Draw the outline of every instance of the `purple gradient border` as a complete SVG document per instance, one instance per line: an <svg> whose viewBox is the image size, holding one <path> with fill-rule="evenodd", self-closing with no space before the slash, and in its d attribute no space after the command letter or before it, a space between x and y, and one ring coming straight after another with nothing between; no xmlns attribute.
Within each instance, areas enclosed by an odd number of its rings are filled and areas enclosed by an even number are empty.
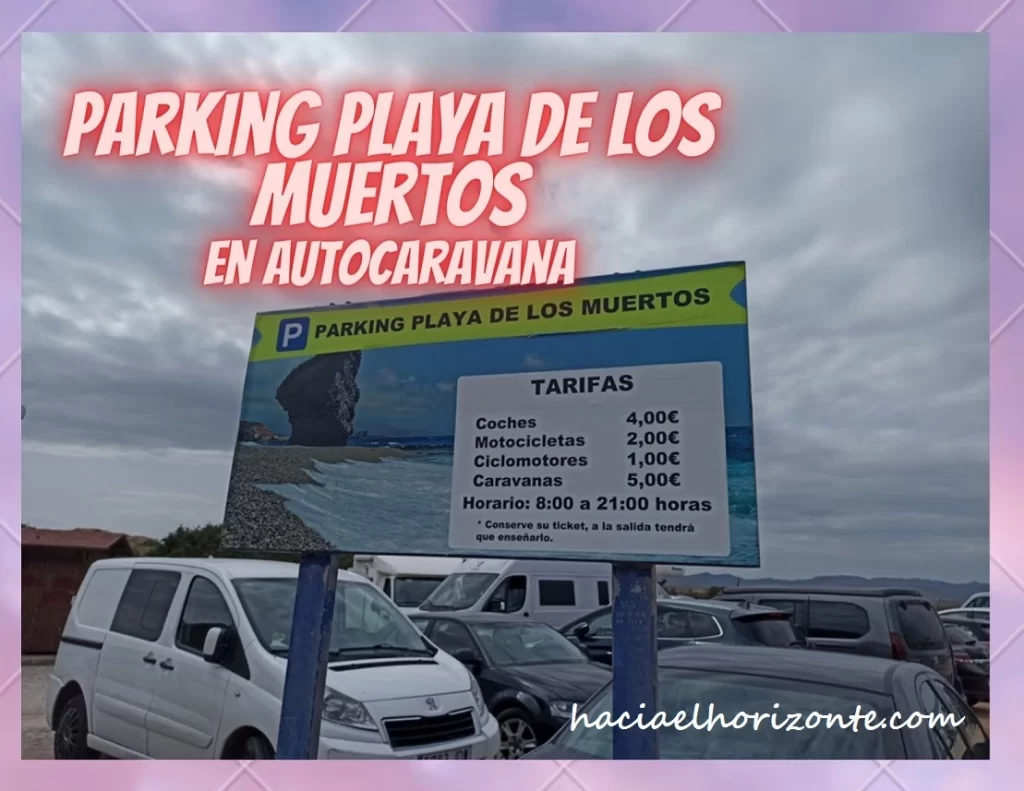
<svg viewBox="0 0 1024 791"><path fill-rule="evenodd" d="M690 762L684 780L689 788L791 787L795 785L841 791L921 791L943 787L963 791L1008 785L1022 761L1018 745L1024 742L1024 709L1014 706L1024 695L1024 577L1024 534L1018 530L1024 497L1024 421L1013 417L1024 405L1024 265L1024 228L1020 221L1024 173L1024 0L872 0L824 2L817 0L654 0L628 4L617 0L289 0L45 0L4 0L0 15L0 247L0 766L14 788L35 791L70 782L83 791L119 788L162 789L189 787L201 791L282 791L300 786L340 782L335 768L327 764L139 763L75 765L20 761L20 662L17 638L20 621L20 274L19 37L25 31L357 30L362 31L726 31L749 32L891 31L978 32L991 36L991 292L997 304L1020 307L991 317L991 587L997 604L994 630L996 699L992 706L993 759L984 764L805 762ZM346 766L343 782L350 787L434 788L438 784L503 791L527 787L539 791L604 791L629 785L661 786L681 781L676 764L519 763L500 768L487 763L379 762Z"/></svg>

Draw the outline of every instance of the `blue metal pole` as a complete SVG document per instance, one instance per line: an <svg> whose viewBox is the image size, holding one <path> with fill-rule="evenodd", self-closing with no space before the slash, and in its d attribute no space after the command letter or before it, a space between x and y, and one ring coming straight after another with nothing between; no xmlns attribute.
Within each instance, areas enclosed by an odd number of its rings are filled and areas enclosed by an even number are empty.
<svg viewBox="0 0 1024 791"><path fill-rule="evenodd" d="M314 759L318 757L320 727L325 689L328 656L340 557L337 553L314 553L303 556L300 563L281 712L276 757L282 760Z"/></svg>
<svg viewBox="0 0 1024 791"><path fill-rule="evenodd" d="M656 584L653 565L645 564L613 564L614 589L612 647L613 676L612 687L613 717L618 725L623 714L622 724L629 725L641 714L645 723L649 723L657 711ZM633 727L613 727L613 758L624 760L653 760L659 757L657 729Z"/></svg>

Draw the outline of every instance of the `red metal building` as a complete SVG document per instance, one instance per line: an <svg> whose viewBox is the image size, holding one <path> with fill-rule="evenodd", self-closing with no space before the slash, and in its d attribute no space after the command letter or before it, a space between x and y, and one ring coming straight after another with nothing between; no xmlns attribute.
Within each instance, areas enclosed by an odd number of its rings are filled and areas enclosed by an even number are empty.
<svg viewBox="0 0 1024 791"><path fill-rule="evenodd" d="M71 603L90 565L101 558L131 556L133 552L126 535L100 530L84 529L62 530L41 529L22 525L22 654L56 654Z"/></svg>

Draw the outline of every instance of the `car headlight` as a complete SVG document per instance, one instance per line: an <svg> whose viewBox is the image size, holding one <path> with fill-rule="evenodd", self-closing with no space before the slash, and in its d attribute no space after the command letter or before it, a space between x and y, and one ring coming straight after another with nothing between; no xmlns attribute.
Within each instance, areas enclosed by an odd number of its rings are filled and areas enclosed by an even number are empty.
<svg viewBox="0 0 1024 791"><path fill-rule="evenodd" d="M347 696L331 690L325 697L322 717L327 721L349 727L367 730L377 730L376 724L363 704Z"/></svg>
<svg viewBox="0 0 1024 791"><path fill-rule="evenodd" d="M470 690L475 702L478 714L480 714L482 720L486 718L488 711L479 685L475 677L470 674Z"/></svg>
<svg viewBox="0 0 1024 791"><path fill-rule="evenodd" d="M572 717L574 708L577 704L573 702L565 701L552 701L549 705L552 715L559 718L567 719Z"/></svg>

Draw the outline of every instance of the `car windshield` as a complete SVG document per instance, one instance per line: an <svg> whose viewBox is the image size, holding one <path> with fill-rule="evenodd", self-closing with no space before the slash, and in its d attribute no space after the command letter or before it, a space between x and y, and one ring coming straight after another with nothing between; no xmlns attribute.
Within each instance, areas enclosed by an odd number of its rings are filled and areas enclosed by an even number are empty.
<svg viewBox="0 0 1024 791"><path fill-rule="evenodd" d="M971 633L978 641L988 642L990 639L990 633L988 628L983 624L978 622L960 621L950 622L951 625Z"/></svg>
<svg viewBox="0 0 1024 791"><path fill-rule="evenodd" d="M580 651L566 638L550 627L541 624L519 623L481 623L470 626L492 663L498 666L518 666L534 664L565 663L583 663L587 661Z"/></svg>
<svg viewBox="0 0 1024 791"><path fill-rule="evenodd" d="M737 715L778 712L775 720L785 725L787 715L819 713L842 716L846 722L860 705L862 712L874 709L880 719L893 713L891 699L845 688L735 674L661 669L659 676L659 711L665 712L669 725L659 729L660 758L671 760L709 759L716 760L745 759L888 759L904 757L898 732L878 729L827 727L827 718L816 728L793 729L769 727L770 721L755 729L752 716L745 727L723 727L720 723L741 723ZM556 753L576 759L611 759L613 727L587 727L586 722L595 723L603 711L609 715L600 719L611 721L611 684L578 712L574 729L572 720L549 742ZM672 721L678 712L685 712L687 724L693 719L695 704L701 704L695 722L704 723L712 704L716 717L714 727L680 728Z"/></svg>
<svg viewBox="0 0 1024 791"><path fill-rule="evenodd" d="M443 581L444 577L397 577L394 581L393 599L398 607L418 607Z"/></svg>
<svg viewBox="0 0 1024 791"><path fill-rule="evenodd" d="M383 594L370 584L338 581L336 590L329 658L333 660L398 656L432 655L436 652L427 644L418 631ZM292 578L272 578L268 579L238 579L233 582L245 611L261 644L270 652L279 655L288 655L297 580Z"/></svg>
<svg viewBox="0 0 1024 791"><path fill-rule="evenodd" d="M449 575L420 605L420 609L428 611L451 611L468 609L476 603L497 578L497 574L491 573L462 573Z"/></svg>
<svg viewBox="0 0 1024 791"><path fill-rule="evenodd" d="M957 645L971 645L977 642L975 637L963 629L956 626L946 625L945 630L953 643Z"/></svg>

